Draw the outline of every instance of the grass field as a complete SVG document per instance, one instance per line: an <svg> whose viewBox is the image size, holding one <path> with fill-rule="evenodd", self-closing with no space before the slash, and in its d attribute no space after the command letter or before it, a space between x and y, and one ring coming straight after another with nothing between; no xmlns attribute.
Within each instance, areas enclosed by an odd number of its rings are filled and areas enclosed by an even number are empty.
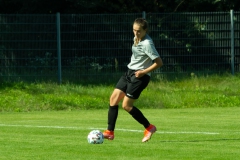
<svg viewBox="0 0 240 160"><path fill-rule="evenodd" d="M87 143L87 134L93 129L105 130L106 126L107 109L102 109L66 111L8 112L4 112L0 113L0 160L85 160L95 160L99 159L120 160L147 160L151 159L156 160L197 160L201 159L218 160L236 160L240 159L240 121L239 117L240 107L234 107L220 108L202 108L180 109L141 109L148 119L157 126L158 130L149 142L143 144L141 141L143 134L143 127L138 124L130 115L121 109L120 110L115 132L115 139L112 141L105 140L103 144L94 145Z"/></svg>
<svg viewBox="0 0 240 160"><path fill-rule="evenodd" d="M115 84L81 84L65 83L61 85L51 82L33 83L15 82L17 83L0 82L0 112L29 112L33 111L58 110L93 109L104 109L108 106L110 94L114 88ZM223 107L240 107L240 74L234 76L230 75L195 76L194 76L179 80L175 80L171 81L162 79L164 80L151 81L146 89L142 93L135 105L139 108L153 108L157 109L166 108L166 109L173 108L190 108Z"/></svg>
<svg viewBox="0 0 240 160"><path fill-rule="evenodd" d="M158 130L151 140L145 144L141 142L143 135L143 127L138 124L129 114L120 109L119 117L117 123L115 133L115 139L112 141L105 140L103 144L97 145L92 145L87 143L87 136L90 131L94 129L104 130L106 127L109 98L115 84L77 84L65 83L61 85L51 82L37 82L33 83L17 82L12 83L8 82L0 82L0 160L95 160L99 159L120 160L193 160L205 159L214 160L236 160L240 159L240 90L239 86L240 82L240 74L234 76L230 75L225 75L199 76L194 75L180 80L168 80L162 79L150 82L135 105L141 109L150 122L156 125Z"/></svg>

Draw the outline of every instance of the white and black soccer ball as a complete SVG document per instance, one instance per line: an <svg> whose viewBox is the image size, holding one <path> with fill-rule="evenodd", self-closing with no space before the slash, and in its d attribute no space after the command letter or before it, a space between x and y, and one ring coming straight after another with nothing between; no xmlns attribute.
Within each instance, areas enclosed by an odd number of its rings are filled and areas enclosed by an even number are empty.
<svg viewBox="0 0 240 160"><path fill-rule="evenodd" d="M104 140L104 137L102 132L98 130L92 130L88 135L87 137L88 143L93 144L102 144Z"/></svg>

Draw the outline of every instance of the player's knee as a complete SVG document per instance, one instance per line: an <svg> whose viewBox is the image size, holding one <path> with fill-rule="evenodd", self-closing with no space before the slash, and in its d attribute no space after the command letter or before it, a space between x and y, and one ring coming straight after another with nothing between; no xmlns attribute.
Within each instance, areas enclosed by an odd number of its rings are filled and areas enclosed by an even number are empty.
<svg viewBox="0 0 240 160"><path fill-rule="evenodd" d="M122 107L125 111L130 112L132 108L133 107L126 104L125 105L123 102Z"/></svg>
<svg viewBox="0 0 240 160"><path fill-rule="evenodd" d="M118 105L119 101L120 101L119 96L118 94L113 93L110 97L110 104L111 106Z"/></svg>
<svg viewBox="0 0 240 160"><path fill-rule="evenodd" d="M125 93L119 90L115 89L111 96L110 97L110 105L118 105L119 102L124 98L125 94Z"/></svg>

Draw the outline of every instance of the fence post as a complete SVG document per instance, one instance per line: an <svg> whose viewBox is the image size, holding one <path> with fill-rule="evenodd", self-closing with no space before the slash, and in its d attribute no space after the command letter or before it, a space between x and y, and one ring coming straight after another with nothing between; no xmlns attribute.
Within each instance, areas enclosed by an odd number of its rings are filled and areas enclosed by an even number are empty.
<svg viewBox="0 0 240 160"><path fill-rule="evenodd" d="M62 80L61 65L61 37L60 22L60 13L56 13L56 20L57 36L57 49L58 65L58 83L61 84Z"/></svg>
<svg viewBox="0 0 240 160"><path fill-rule="evenodd" d="M232 75L234 75L234 37L235 39L234 34L234 11L232 10L230 10L230 14L231 24L231 67Z"/></svg>
<svg viewBox="0 0 240 160"><path fill-rule="evenodd" d="M142 13L142 18L146 19L146 12L144 10Z"/></svg>

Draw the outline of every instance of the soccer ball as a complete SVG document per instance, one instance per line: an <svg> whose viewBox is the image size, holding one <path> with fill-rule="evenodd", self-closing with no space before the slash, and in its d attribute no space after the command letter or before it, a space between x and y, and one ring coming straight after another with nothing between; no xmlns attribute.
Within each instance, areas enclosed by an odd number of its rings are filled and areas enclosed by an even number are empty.
<svg viewBox="0 0 240 160"><path fill-rule="evenodd" d="M93 144L102 144L104 140L104 137L101 131L97 130L92 130L88 135L87 137L88 143Z"/></svg>

